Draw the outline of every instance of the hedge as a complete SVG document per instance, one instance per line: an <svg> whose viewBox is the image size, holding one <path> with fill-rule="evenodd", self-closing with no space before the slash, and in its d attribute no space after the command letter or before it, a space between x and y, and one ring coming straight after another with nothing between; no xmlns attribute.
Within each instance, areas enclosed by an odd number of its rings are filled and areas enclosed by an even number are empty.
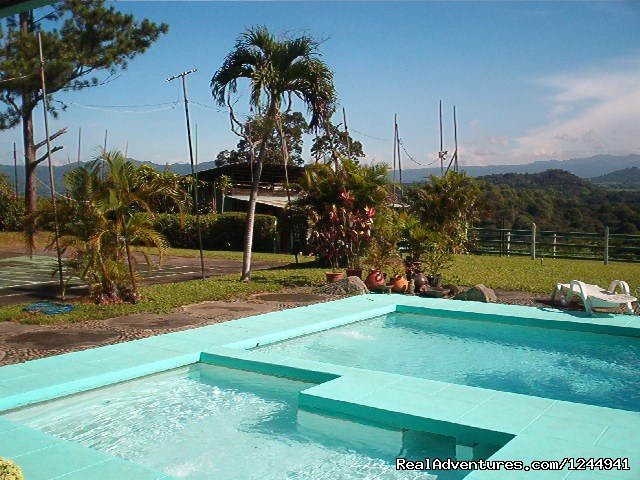
<svg viewBox="0 0 640 480"><path fill-rule="evenodd" d="M24 198L20 197L9 197L0 195L0 231L21 231L23 228L23 218L25 213Z"/></svg>
<svg viewBox="0 0 640 480"><path fill-rule="evenodd" d="M207 250L242 250L243 246L246 218L246 213L231 212L222 214L209 214L201 216L201 223L203 243L203 248ZM165 214L157 214L155 218L155 228L165 236L172 247L196 249L198 245L196 220L194 215ZM274 252L276 245L276 231L277 219L272 215L256 214L254 226L253 251Z"/></svg>

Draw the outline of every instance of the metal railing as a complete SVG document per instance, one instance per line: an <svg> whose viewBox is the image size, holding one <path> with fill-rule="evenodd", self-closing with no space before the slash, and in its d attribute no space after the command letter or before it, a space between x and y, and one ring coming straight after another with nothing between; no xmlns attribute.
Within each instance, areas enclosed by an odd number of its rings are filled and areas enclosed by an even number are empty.
<svg viewBox="0 0 640 480"><path fill-rule="evenodd" d="M505 256L531 256L531 258L554 258L600 260L606 264L610 261L635 262L640 262L640 235L610 234L608 227L601 233L539 231L534 223L530 229L503 229L469 228L468 235L472 245L471 252L479 254L495 254Z"/></svg>

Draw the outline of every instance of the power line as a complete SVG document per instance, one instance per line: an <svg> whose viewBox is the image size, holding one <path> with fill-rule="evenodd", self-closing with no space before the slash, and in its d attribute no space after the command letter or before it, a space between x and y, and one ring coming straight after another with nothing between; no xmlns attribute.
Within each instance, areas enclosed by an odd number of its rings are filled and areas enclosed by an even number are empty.
<svg viewBox="0 0 640 480"><path fill-rule="evenodd" d="M371 139L388 142L392 142L393 140L391 139L373 136L360 131L355 129L351 127L350 130L361 135Z"/></svg>
<svg viewBox="0 0 640 480"><path fill-rule="evenodd" d="M164 105L162 107L150 110L114 110L114 108L139 108L144 106L105 106L87 105L74 102L66 102L68 104L92 110L95 110L112 113L127 114L144 114L161 112L176 109L180 101L178 100L173 102L169 102L156 105Z"/></svg>
<svg viewBox="0 0 640 480"><path fill-rule="evenodd" d="M416 161L407 150L402 140L403 139L398 139L398 141L402 149L409 159L416 164L422 166L429 166L435 163L438 160L435 160L429 163L423 163Z"/></svg>

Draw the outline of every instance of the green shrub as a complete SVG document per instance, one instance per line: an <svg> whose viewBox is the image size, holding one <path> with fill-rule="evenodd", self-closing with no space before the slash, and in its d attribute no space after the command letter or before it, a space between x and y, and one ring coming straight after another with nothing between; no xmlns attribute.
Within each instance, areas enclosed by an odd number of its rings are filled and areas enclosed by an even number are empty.
<svg viewBox="0 0 640 480"><path fill-rule="evenodd" d="M209 214L201 216L201 225L204 250L241 250L243 246L246 218L246 214L237 212L231 212L222 214ZM172 247L193 249L198 248L197 226L195 216L191 215L167 214L160 214L155 217L155 228L164 235ZM258 214L255 216L253 245L253 251L273 252L275 247L277 221L275 216Z"/></svg>
<svg viewBox="0 0 640 480"><path fill-rule="evenodd" d="M16 196L13 189L5 175L0 175L0 231L21 231L23 228L23 218L25 213L24 206L24 198Z"/></svg>
<svg viewBox="0 0 640 480"><path fill-rule="evenodd" d="M0 480L24 480L21 468L9 460L4 459L0 457Z"/></svg>

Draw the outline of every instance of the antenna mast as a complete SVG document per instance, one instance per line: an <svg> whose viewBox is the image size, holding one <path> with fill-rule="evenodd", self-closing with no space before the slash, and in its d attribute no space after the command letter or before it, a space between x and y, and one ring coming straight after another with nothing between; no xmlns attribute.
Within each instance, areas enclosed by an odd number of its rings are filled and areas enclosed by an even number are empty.
<svg viewBox="0 0 640 480"><path fill-rule="evenodd" d="M396 179L397 147L396 149L397 143L397 114L394 114L394 126L393 161L393 187L394 193L395 195L396 187Z"/></svg>
<svg viewBox="0 0 640 480"><path fill-rule="evenodd" d="M402 171L401 158L400 143L399 130L397 122L396 122L395 126L396 138L396 144L398 160L398 164L400 189L400 198L402 198L403 194Z"/></svg>
<svg viewBox="0 0 640 480"><path fill-rule="evenodd" d="M459 171L458 154L458 149L457 128L456 111L456 107L454 104L453 108L453 112L454 134L454 144L455 148L454 159L455 159L454 164L454 171L457 172Z"/></svg>

